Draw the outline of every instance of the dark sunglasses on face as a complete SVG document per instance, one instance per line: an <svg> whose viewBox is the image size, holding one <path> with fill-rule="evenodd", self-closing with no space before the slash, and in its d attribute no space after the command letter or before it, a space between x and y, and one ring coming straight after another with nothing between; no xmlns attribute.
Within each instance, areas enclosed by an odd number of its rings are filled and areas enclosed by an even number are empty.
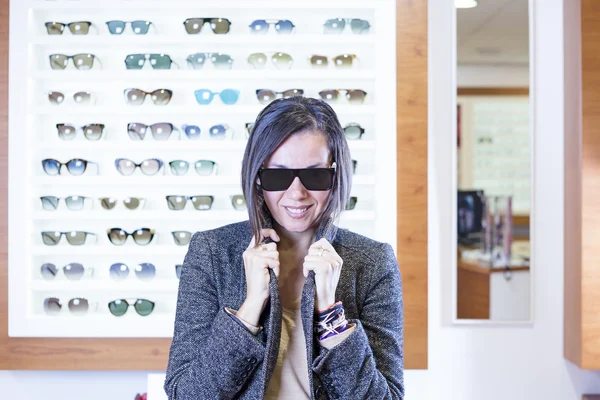
<svg viewBox="0 0 600 400"><path fill-rule="evenodd" d="M117 245L123 245L126 241L129 236L131 236L136 244L145 246L149 244L153 239L155 232L153 229L145 228L141 228L129 233L120 228L111 228L107 230L107 234L109 239L112 244Z"/></svg>
<svg viewBox="0 0 600 400"><path fill-rule="evenodd" d="M54 159L45 159L41 161L44 170L47 175L54 176L61 174L62 166L66 166L69 173L76 176L81 175L86 171L88 165L91 164L97 165L96 163L89 161L81 159L74 159L70 160L65 163L62 163Z"/></svg>
<svg viewBox="0 0 600 400"><path fill-rule="evenodd" d="M46 22L45 24L47 31L48 35L61 35L64 31L67 27L73 35L86 35L89 33L89 29L93 24L88 21L79 21L75 22L68 23L54 22Z"/></svg>
<svg viewBox="0 0 600 400"><path fill-rule="evenodd" d="M130 54L126 57L125 61L126 69L142 69L148 59L150 66L154 69L171 69L171 66L174 65L179 69L179 65L172 60L169 55L163 54L154 53L152 54Z"/></svg>
<svg viewBox="0 0 600 400"><path fill-rule="evenodd" d="M127 24L131 24L132 30L134 34L139 35L144 35L148 33L150 26L154 26L151 21L138 20L134 21L129 21L114 20L106 22L109 32L114 35L119 35L123 33Z"/></svg>
<svg viewBox="0 0 600 400"><path fill-rule="evenodd" d="M127 104L132 105L138 106L143 104L146 98L149 94L152 101L155 105L167 105L170 101L172 97L173 93L170 89L157 89L151 92L147 92L140 89L134 88L129 88L124 90L124 96Z"/></svg>
<svg viewBox="0 0 600 400"><path fill-rule="evenodd" d="M180 132L173 124L169 123L156 123L151 125L147 125L142 123L128 123L127 130L129 136L131 140L144 140L145 137L148 130L152 133L152 137L156 140L168 140L173 132L173 131L177 131L181 137Z"/></svg>
<svg viewBox="0 0 600 400"><path fill-rule="evenodd" d="M252 22L249 26L251 33L256 34L266 34L268 31L271 24L275 25L275 31L280 34L291 34L296 26L289 20L265 19L260 19Z"/></svg>
<svg viewBox="0 0 600 400"><path fill-rule="evenodd" d="M84 245L88 236L97 236L94 234L89 232L77 231L64 232L56 231L45 231L41 232L43 243L46 245L53 246L57 245L60 241L63 235L65 235L67 242L71 245Z"/></svg>
<svg viewBox="0 0 600 400"><path fill-rule="evenodd" d="M82 196L69 196L64 198L64 202L69 210L83 210L85 200L89 198ZM55 210L58 208L59 202L61 198L53 196L43 196L40 197L42 204L43 209L48 210Z"/></svg>
<svg viewBox="0 0 600 400"><path fill-rule="evenodd" d="M333 181L335 170L335 163L333 168L314 168L298 169L276 168L268 168L259 170L260 185L264 191L284 191L288 189L297 176L305 188L311 191L323 191L331 189L333 185Z"/></svg>
<svg viewBox="0 0 600 400"><path fill-rule="evenodd" d="M77 132L79 131L83 132L84 137L89 140L97 140L101 139L105 125L97 123L88 124L78 128L71 124L58 123L56 126L59 138L63 140L70 140L75 139Z"/></svg>
<svg viewBox="0 0 600 400"><path fill-rule="evenodd" d="M185 29L188 34L199 34L203 28L204 24L209 23L212 30L215 34L228 34L231 24L231 23L228 19L224 18L208 17L203 18L188 18L183 22Z"/></svg>
<svg viewBox="0 0 600 400"><path fill-rule="evenodd" d="M76 68L80 70L91 70L96 59L101 67L102 66L100 60L94 55L89 53L85 54L82 53L70 56L62 54L50 54L49 59L51 68L56 70L58 69L63 70L67 67L69 59L73 59L73 63Z"/></svg>
<svg viewBox="0 0 600 400"><path fill-rule="evenodd" d="M119 173L125 176L128 176L134 173L136 168L140 168L141 171L146 175L151 176L157 174L161 169L163 164L162 160L158 159L149 159L145 160L138 164L128 159L120 158L115 160L115 166Z"/></svg>
<svg viewBox="0 0 600 400"><path fill-rule="evenodd" d="M135 299L130 305L126 299L118 299L112 301L108 303L108 308L112 315L119 317L125 314L128 310L129 306L134 306L135 311L142 316L146 316L152 313L155 306L155 303L145 299Z"/></svg>

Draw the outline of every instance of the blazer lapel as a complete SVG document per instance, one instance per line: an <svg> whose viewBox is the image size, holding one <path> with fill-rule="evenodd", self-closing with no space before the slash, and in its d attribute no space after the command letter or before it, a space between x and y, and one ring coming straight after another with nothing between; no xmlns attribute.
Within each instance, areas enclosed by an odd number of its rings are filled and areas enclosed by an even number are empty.
<svg viewBox="0 0 600 400"><path fill-rule="evenodd" d="M270 293L269 316L267 323L267 332L266 353L262 370L263 374L263 392L261 398L263 398L267 388L270 379L276 366L279 351L281 334L282 320L282 312L279 294L277 278L272 269L269 269L270 275Z"/></svg>

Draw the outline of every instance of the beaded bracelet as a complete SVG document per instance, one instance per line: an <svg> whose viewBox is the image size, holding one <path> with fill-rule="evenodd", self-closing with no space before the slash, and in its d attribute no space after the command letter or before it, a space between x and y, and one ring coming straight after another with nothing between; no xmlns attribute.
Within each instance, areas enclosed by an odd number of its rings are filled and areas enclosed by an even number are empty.
<svg viewBox="0 0 600 400"><path fill-rule="evenodd" d="M337 302L325 310L318 313L315 323L315 330L319 337L319 340L323 340L333 336L338 335L348 329L348 322L345 317L345 313L341 302Z"/></svg>

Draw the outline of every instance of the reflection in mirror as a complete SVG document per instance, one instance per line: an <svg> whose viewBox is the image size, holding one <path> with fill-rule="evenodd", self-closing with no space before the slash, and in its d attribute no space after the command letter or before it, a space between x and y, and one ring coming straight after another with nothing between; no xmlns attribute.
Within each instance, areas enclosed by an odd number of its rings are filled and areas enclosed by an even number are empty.
<svg viewBox="0 0 600 400"><path fill-rule="evenodd" d="M468 2L471 8L459 8L464 1L456 0L457 16L457 203L457 267L455 272L456 320L529 321L531 317L531 288L530 239L531 147L529 87L529 41L528 0L484 0Z"/></svg>

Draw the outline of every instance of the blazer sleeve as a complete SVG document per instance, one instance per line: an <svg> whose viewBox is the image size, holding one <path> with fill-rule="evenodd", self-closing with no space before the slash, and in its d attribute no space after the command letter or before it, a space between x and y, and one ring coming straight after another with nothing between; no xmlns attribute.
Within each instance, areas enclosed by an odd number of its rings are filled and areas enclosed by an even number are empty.
<svg viewBox="0 0 600 400"><path fill-rule="evenodd" d="M375 260L383 265L365 267L371 271L367 294L360 316L360 320L352 319L348 320L356 325L356 329L343 341L330 349L320 346L320 353L315 359L312 366L313 370L319 377L330 397L334 399L404 399L403 362L403 306L401 278L396 258L390 245L384 244L381 252L382 256Z"/></svg>
<svg viewBox="0 0 600 400"><path fill-rule="evenodd" d="M194 234L185 257L180 279L173 338L171 346L164 388L169 400L226 399L233 399L262 363L266 345L233 320L219 304L218 289L215 283L214 272L217 267L214 263L211 251L210 234L202 231Z"/></svg>

